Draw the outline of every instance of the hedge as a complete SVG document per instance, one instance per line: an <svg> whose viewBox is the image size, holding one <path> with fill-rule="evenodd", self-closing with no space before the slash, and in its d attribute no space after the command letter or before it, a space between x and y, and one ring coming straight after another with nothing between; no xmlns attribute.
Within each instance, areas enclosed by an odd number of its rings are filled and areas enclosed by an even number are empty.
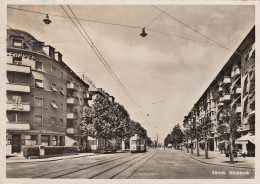
<svg viewBox="0 0 260 184"><path fill-rule="evenodd" d="M63 146L47 146L49 147L45 147L45 155L63 154L67 154L78 153L78 147L74 146L73 147Z"/></svg>
<svg viewBox="0 0 260 184"><path fill-rule="evenodd" d="M27 146L23 148L23 156L27 158L31 156L39 156L40 154L39 146Z"/></svg>

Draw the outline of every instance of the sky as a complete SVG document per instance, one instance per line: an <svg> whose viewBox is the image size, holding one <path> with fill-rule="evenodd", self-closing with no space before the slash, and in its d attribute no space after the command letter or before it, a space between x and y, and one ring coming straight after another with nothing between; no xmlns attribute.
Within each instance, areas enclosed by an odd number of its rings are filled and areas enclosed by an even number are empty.
<svg viewBox="0 0 260 184"><path fill-rule="evenodd" d="M149 136L154 140L159 136L159 142L163 140L176 124L182 124L184 118L206 89L251 29L255 23L255 6L243 5L161 5L156 7L166 11L169 15L177 19L213 40L228 48L229 50L217 46L211 41L192 30L150 5L69 5L78 18L141 27L137 28L110 25L81 20L80 22L109 65L138 105L133 105L106 70L70 19L53 16L51 14L67 16L61 6L9 5L9 7L20 8L50 14L51 24L47 25L42 22L44 15L11 9L7 10L7 23L11 28L26 31L47 45L51 45L63 54L63 61L73 69L80 77L83 73L89 77L98 88L102 88L115 98L117 102L125 106L133 120L140 122L147 131ZM146 29L147 37L140 37L141 28L146 26L151 23ZM183 39L175 36L185 37L199 42ZM162 34L151 30L163 32L171 35ZM68 6L62 6L69 12Z"/></svg>

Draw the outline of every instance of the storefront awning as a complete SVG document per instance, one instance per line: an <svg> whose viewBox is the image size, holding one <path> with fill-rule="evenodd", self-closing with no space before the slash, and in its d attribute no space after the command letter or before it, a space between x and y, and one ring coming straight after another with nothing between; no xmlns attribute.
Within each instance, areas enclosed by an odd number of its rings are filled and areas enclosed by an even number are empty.
<svg viewBox="0 0 260 184"><path fill-rule="evenodd" d="M255 135L253 135L249 133L250 134L245 135L241 137L234 142L237 144L241 144L249 141L254 144L255 144Z"/></svg>

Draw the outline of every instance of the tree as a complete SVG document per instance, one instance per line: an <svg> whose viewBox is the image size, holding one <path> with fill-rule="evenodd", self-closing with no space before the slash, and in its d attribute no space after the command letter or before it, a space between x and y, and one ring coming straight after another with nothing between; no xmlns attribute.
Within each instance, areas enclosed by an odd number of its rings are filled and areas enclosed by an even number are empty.
<svg viewBox="0 0 260 184"><path fill-rule="evenodd" d="M167 147L169 143L170 145L171 143L171 134L168 134L164 140L164 144L166 148Z"/></svg>
<svg viewBox="0 0 260 184"><path fill-rule="evenodd" d="M204 138L205 144L205 157L206 159L210 158L208 156L208 137L209 133L211 130L211 120L209 116L205 116L205 117L201 119L201 125L202 137Z"/></svg>
<svg viewBox="0 0 260 184"><path fill-rule="evenodd" d="M181 144L183 142L184 138L184 133L183 133L179 124L178 124L176 125L175 125L171 133L172 138L174 146L175 146L176 149L177 147L177 145Z"/></svg>
<svg viewBox="0 0 260 184"><path fill-rule="evenodd" d="M232 110L231 108L226 107L224 108L223 109L223 116L221 120L220 121L221 124L219 129L218 130L219 133L222 133L222 136L226 134L229 137L228 148L230 160L230 164L234 164L234 160L233 147L235 140L238 136L237 128L238 129L241 121L239 115Z"/></svg>

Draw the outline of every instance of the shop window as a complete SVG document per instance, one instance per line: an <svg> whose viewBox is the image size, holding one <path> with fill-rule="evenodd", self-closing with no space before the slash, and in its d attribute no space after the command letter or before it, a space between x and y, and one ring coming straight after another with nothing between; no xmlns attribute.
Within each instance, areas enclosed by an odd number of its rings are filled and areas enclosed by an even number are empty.
<svg viewBox="0 0 260 184"><path fill-rule="evenodd" d="M58 143L57 145L58 141L58 136L53 136L53 146L58 146Z"/></svg>
<svg viewBox="0 0 260 184"><path fill-rule="evenodd" d="M25 135L25 145L28 146L33 146L37 145L37 135Z"/></svg>
<svg viewBox="0 0 260 184"><path fill-rule="evenodd" d="M35 115L35 124L41 125L43 122L43 117L38 115Z"/></svg>
<svg viewBox="0 0 260 184"><path fill-rule="evenodd" d="M49 146L50 144L50 136L48 135L41 135L41 145L45 146Z"/></svg>
<svg viewBox="0 0 260 184"><path fill-rule="evenodd" d="M22 57L13 57L13 64L21 65L22 63Z"/></svg>
<svg viewBox="0 0 260 184"><path fill-rule="evenodd" d="M38 107L42 107L43 105L43 98L37 97L35 97L35 106Z"/></svg>
<svg viewBox="0 0 260 184"><path fill-rule="evenodd" d="M56 101L51 100L51 107L55 109L57 109L58 108L56 102Z"/></svg>
<svg viewBox="0 0 260 184"><path fill-rule="evenodd" d="M35 69L38 70L42 71L43 69L43 63L39 61L35 61Z"/></svg>
<svg viewBox="0 0 260 184"><path fill-rule="evenodd" d="M43 88L43 80L37 79L35 79L35 87L38 88Z"/></svg>
<svg viewBox="0 0 260 184"><path fill-rule="evenodd" d="M57 92L57 88L55 83L51 83L51 87L53 91Z"/></svg>
<svg viewBox="0 0 260 184"><path fill-rule="evenodd" d="M23 41L20 39L13 39L13 47L19 48L23 48Z"/></svg>

